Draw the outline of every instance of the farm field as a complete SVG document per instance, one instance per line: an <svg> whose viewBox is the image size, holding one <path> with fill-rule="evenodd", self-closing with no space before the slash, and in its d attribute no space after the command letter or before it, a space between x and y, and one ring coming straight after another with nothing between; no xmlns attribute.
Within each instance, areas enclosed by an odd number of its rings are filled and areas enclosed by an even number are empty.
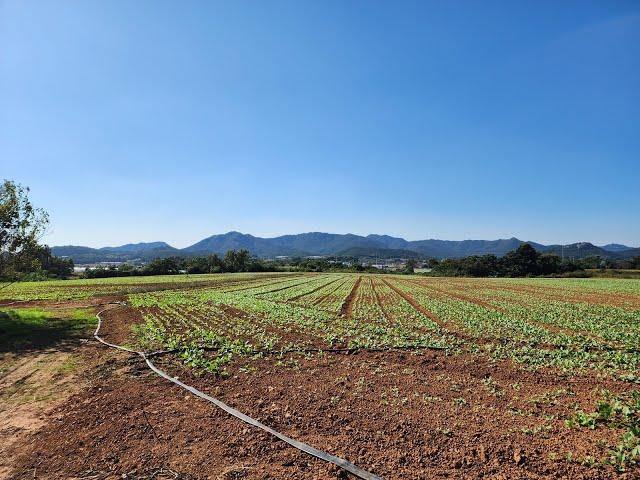
<svg viewBox="0 0 640 480"><path fill-rule="evenodd" d="M146 277L14 284L0 291L0 308L7 324L35 308L53 315L72 309L103 310L105 340L148 352L164 351L153 360L168 372L283 433L346 459L383 478L639 478L640 466L640 280L617 279L478 279L366 274L265 273ZM339 469L299 452L153 375L141 360L88 341L77 348L88 367L80 374L85 386L58 409L55 418L21 443L11 478L33 478L35 468L48 478L189 478L348 478ZM21 350L8 346L0 360L15 359Z"/></svg>

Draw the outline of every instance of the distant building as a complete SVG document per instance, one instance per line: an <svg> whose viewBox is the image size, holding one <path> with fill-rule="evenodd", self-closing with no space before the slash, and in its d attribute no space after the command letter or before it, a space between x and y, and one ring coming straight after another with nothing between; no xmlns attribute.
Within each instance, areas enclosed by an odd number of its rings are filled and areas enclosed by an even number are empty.
<svg viewBox="0 0 640 480"><path fill-rule="evenodd" d="M414 273L428 273L432 271L432 268L414 268Z"/></svg>

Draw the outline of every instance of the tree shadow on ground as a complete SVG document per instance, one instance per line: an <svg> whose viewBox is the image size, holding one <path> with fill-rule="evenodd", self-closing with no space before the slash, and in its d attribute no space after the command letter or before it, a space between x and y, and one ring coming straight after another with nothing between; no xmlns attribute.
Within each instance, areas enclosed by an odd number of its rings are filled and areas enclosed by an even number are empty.
<svg viewBox="0 0 640 480"><path fill-rule="evenodd" d="M36 352L54 348L61 351L73 349L72 340L85 338L90 328L94 323L92 316L81 310L69 312L69 316L61 316L37 309L0 310L0 354L12 352L17 353Z"/></svg>

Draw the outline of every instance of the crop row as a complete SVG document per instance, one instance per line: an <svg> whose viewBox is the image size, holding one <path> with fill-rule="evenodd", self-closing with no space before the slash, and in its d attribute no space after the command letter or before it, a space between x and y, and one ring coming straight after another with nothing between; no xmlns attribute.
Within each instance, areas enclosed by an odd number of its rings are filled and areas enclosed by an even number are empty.
<svg viewBox="0 0 640 480"><path fill-rule="evenodd" d="M467 295L463 297L453 288L421 284L406 280L398 281L398 286L424 307L439 317L453 334L470 339L483 349L534 366L548 366L570 369L594 368L603 371L613 371L627 377L635 377L640 361L638 346L638 312L630 312L623 309L593 305L560 304L548 301L532 299L529 305L505 301L491 302L490 298Z"/></svg>
<svg viewBox="0 0 640 480"><path fill-rule="evenodd" d="M635 380L640 363L640 282L603 279L476 279L411 277L396 275L287 273L247 274L142 277L56 282L19 283L0 290L3 299L69 300L102 295L128 294L130 304L141 311L145 321L141 334L144 341L155 346L209 344L224 345L237 351L270 349L343 347L380 348L427 346L475 352L513 360L535 367L553 367L567 370L592 369Z"/></svg>
<svg viewBox="0 0 640 480"><path fill-rule="evenodd" d="M83 299L97 296L118 295L160 289L182 288L204 286L214 287L251 281L269 283L280 277L285 278L300 275L285 273L280 274L266 273L241 273L237 274L170 275L139 277L138 276L95 279L83 279L28 282L18 282L10 284L0 284L0 301L17 300L21 301L40 300L49 300L58 301Z"/></svg>

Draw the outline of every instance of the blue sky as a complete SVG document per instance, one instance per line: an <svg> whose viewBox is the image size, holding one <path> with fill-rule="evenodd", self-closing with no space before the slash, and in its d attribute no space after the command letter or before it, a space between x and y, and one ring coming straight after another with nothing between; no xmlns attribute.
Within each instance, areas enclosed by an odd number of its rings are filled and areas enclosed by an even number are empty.
<svg viewBox="0 0 640 480"><path fill-rule="evenodd" d="M158 1L0 1L0 176L31 186L33 201L51 212L50 244L114 245L134 241L163 240L182 248L214 233L236 230L263 236L310 231L386 233L411 239L436 238L449 239L517 237L547 243L583 241L640 245L640 3L611 1L515 2L289 1L168 2Z"/></svg>

